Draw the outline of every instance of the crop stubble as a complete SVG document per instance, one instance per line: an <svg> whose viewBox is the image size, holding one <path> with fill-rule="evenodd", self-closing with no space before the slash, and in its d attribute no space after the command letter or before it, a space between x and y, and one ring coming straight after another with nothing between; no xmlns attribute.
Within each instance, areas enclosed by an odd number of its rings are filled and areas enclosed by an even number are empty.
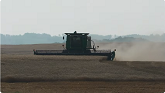
<svg viewBox="0 0 165 93"><path fill-rule="evenodd" d="M153 61L151 62L144 62L139 64L139 61L119 61L111 62L105 60L105 57L91 56L39 56L33 55L32 49L36 48L43 49L53 49L52 45L18 45L14 46L8 45L3 45L1 51L2 49L1 59L2 91L6 92L13 92L18 91L21 93L25 93L29 92L34 93L43 93L47 92L52 93L56 92L58 93L62 92L75 93L79 92L80 93L88 92L89 93L93 92L97 93L102 92L106 92L117 93L125 91L128 93L133 93L131 92L137 93L148 92L152 93L157 92L161 92L165 91L165 85L164 81L165 77L165 67L164 63L160 61L158 62ZM60 48L60 44L56 44L59 46ZM53 46L56 46L54 43Z"/></svg>

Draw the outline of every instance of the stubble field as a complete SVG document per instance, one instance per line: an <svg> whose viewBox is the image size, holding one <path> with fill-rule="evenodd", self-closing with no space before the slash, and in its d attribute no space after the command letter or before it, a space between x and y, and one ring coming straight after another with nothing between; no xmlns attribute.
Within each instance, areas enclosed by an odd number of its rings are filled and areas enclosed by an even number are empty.
<svg viewBox="0 0 165 93"><path fill-rule="evenodd" d="M43 56L33 55L33 49L62 49L61 44L25 45L1 45L1 91L4 93L78 93L123 93L123 92L130 93L162 93L165 91L165 72L164 74L165 68L165 44L163 43L136 44L128 43L129 44L121 43L115 43L109 44L99 44L101 49L112 49L117 48L116 56L116 60L112 62L113 61L106 61L106 57L98 56ZM136 48L140 46L141 49Z"/></svg>

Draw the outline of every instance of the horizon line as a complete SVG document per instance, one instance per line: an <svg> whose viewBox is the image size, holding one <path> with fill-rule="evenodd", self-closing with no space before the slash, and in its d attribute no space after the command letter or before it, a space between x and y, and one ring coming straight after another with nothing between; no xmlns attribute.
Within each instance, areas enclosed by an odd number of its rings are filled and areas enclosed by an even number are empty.
<svg viewBox="0 0 165 93"><path fill-rule="evenodd" d="M89 33L89 35L94 35L107 36L109 35L114 36L121 36L134 35L140 35L145 36L156 35L160 35L160 36L165 34L165 32L163 33L159 34L161 33L158 34L158 33L153 34L155 33L147 34L135 34L137 33L131 34L122 35L112 34L103 35L99 34L95 34ZM65 34L63 33L64 34L53 35L46 33L38 33L32 32L28 32L21 34L5 34L0 32L0 34L7 35L15 36L22 35L23 35L27 33L32 34L47 34L51 36L63 36Z"/></svg>

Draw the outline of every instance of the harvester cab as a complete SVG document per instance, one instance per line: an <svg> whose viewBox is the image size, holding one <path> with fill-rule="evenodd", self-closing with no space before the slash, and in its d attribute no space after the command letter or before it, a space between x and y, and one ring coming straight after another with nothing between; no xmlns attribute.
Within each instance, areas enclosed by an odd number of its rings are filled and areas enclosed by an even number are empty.
<svg viewBox="0 0 165 93"><path fill-rule="evenodd" d="M33 51L35 56L36 55L86 55L101 56L107 56L108 60L111 60L112 59L112 55L111 50L96 50L96 48L94 41L91 40L91 36L87 36L90 34L88 33L77 33L76 31L73 33L65 33L67 37L66 38L66 43L65 47L64 45L61 45L65 48L62 50L36 50L34 49ZM96 47L98 48L100 47L98 46ZM63 38L64 40L64 37Z"/></svg>
<svg viewBox="0 0 165 93"><path fill-rule="evenodd" d="M73 33L64 33L67 35L66 42L66 49L72 51L73 50L82 51L86 51L91 49L96 50L95 43L91 40L91 36L88 36L89 33L77 33L76 31ZM93 47L91 47L91 41L93 43Z"/></svg>

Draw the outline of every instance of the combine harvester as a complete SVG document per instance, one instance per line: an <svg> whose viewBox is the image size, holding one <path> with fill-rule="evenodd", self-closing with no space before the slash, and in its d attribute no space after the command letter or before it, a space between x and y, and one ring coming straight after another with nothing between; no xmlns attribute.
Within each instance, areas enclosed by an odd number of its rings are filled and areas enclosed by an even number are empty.
<svg viewBox="0 0 165 93"><path fill-rule="evenodd" d="M34 51L34 55L86 55L101 56L107 56L107 59L110 60L112 59L112 54L111 50L101 50L96 50L96 47L94 41L91 40L91 36L88 36L89 33L77 33L76 31L73 33L65 33L67 36L66 42L66 46L65 48L63 44L62 47L65 49L61 50L32 50ZM93 43L93 46L91 46L91 43ZM97 46L97 49L100 47L98 46ZM63 39L64 41L64 36Z"/></svg>

